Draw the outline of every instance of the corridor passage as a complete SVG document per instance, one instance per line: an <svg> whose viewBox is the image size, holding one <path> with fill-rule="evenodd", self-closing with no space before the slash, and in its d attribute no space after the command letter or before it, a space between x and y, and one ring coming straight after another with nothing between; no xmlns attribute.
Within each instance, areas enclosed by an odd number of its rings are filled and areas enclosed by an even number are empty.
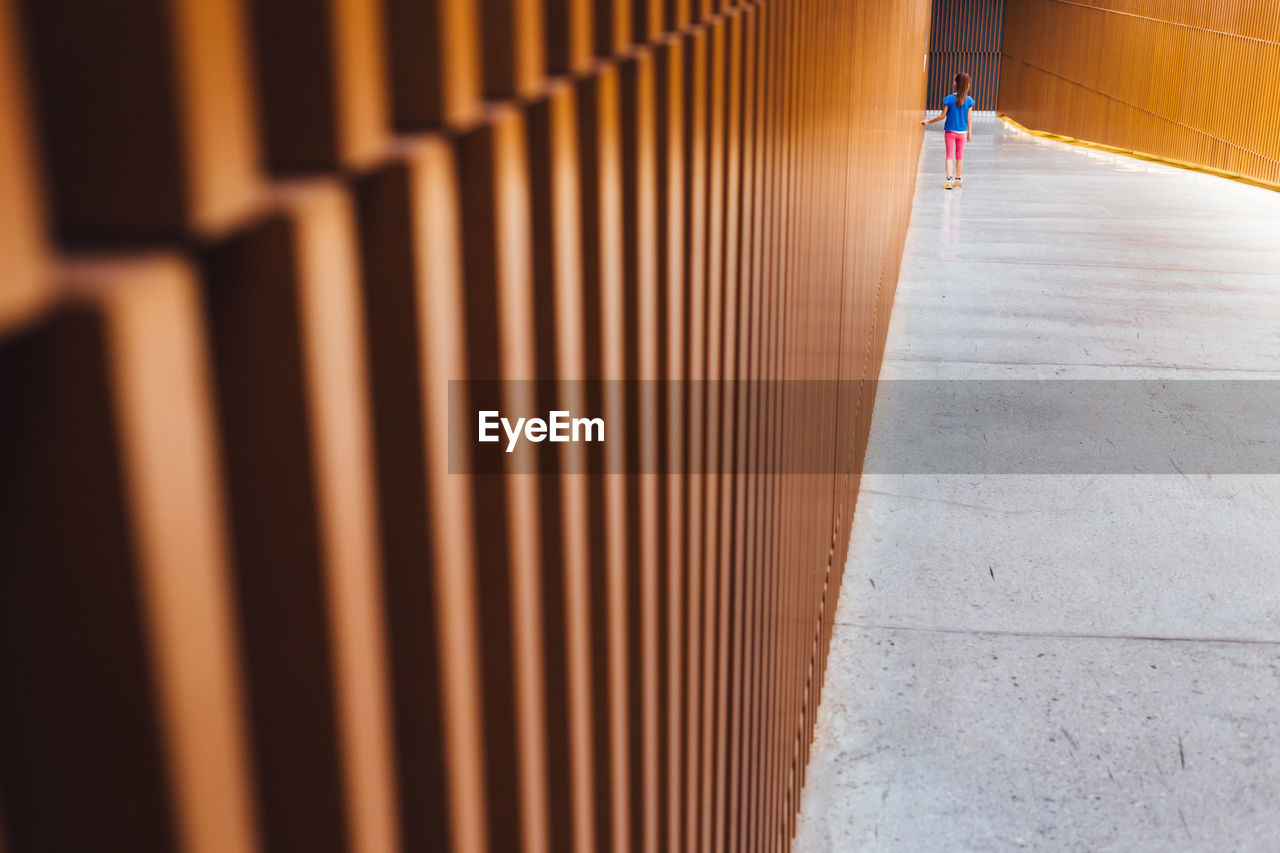
<svg viewBox="0 0 1280 853"><path fill-rule="evenodd" d="M1211 475L1203 471L1024 473L921 474L877 468L892 441L894 380L1280 379L1280 194L1231 181L1031 137L987 115L976 121L962 191L943 191L941 128L926 132L911 223L889 333L867 462L858 502L797 830L797 851L1190 850L1277 850L1280 840L1280 477L1262 472Z"/></svg>

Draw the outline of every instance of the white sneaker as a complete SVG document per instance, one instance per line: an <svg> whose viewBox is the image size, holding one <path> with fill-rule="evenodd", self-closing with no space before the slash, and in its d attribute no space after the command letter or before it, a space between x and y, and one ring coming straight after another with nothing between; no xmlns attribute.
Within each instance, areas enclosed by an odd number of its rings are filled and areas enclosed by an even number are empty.
<svg viewBox="0 0 1280 853"><path fill-rule="evenodd" d="M962 179L958 177L953 182L953 188L962 188Z"/></svg>
<svg viewBox="0 0 1280 853"><path fill-rule="evenodd" d="M944 184L943 188L949 190L953 188L954 182L952 178L948 178Z"/></svg>

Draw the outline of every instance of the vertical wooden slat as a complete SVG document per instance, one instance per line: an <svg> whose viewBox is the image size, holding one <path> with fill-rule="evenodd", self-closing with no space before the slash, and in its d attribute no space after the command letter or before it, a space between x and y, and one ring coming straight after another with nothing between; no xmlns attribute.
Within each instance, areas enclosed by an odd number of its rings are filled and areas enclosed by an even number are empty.
<svg viewBox="0 0 1280 853"><path fill-rule="evenodd" d="M443 456L449 427L447 382L462 378L459 354L460 276L456 222L458 210L452 152L442 139L429 137L418 140L355 182L361 235L363 296L370 355L390 660L392 670L399 799L415 806L401 810L401 832L406 849L418 849L444 842L450 849L469 850L479 847L476 798L481 752L474 723L477 710L470 557L458 541L456 516L469 505L464 477L449 477L449 460Z"/></svg>
<svg viewBox="0 0 1280 853"><path fill-rule="evenodd" d="M587 0L546 0L545 6L547 67L550 73L562 74L583 70L591 61L593 54L593 4Z"/></svg>
<svg viewBox="0 0 1280 853"><path fill-rule="evenodd" d="M791 605L794 582L792 553L788 527L791 493L790 478L784 473L779 475L775 510L778 528L776 544L778 593L777 610L777 674L773 700L776 708L774 723L774 773L773 832L785 839L790 836L788 798L792 770L790 734L793 718L789 704L794 664L793 636L794 622ZM791 462L788 413L790 400L788 347L791 339L789 325L793 316L789 300L791 271L785 259L791 256L790 232L794 217L792 201L792 117L795 98L793 65L780 76L778 175L779 210L777 258L779 327L776 348L777 365L775 377L780 383L775 406L773 429L776 435L779 471L789 471ZM781 39L789 45L793 39L794 7L789 7L780 14Z"/></svg>
<svg viewBox="0 0 1280 853"><path fill-rule="evenodd" d="M81 308L67 308L7 339L0 354L0 390L5 400L42 418L6 418L0 425L0 466L7 474L0 483L0 529L6 549L5 571L0 574L0 660L7 700L0 704L0 768L5 795L7 840L12 849L83 849L108 836L133 849L176 850L179 821L165 786L165 768L153 674L149 666L122 467L102 316ZM67 518L76 518L75 536L67 535Z"/></svg>
<svg viewBox="0 0 1280 853"><path fill-rule="evenodd" d="M119 237L131 239L180 236L188 232L224 228L250 211L260 193L254 107L251 93L245 13L239 0L125 0L110 5L84 0L22 0L44 129L44 144L52 185L52 212L60 233L81 238Z"/></svg>
<svg viewBox="0 0 1280 853"><path fill-rule="evenodd" d="M591 701L592 715L595 846L607 850L613 843L617 813L614 788L617 737L610 699L610 689L614 660L610 650L608 579L607 571L604 461L603 451L598 445L587 447L587 531L589 546L590 583ZM603 336L600 322L604 273L604 230L609 221L603 213L603 147L615 141L600 132L608 102L603 77L592 75L577 83L577 150L579 158L579 203L582 261L581 312L583 323L584 390L589 411L601 411L603 395L601 357Z"/></svg>
<svg viewBox="0 0 1280 853"><path fill-rule="evenodd" d="M542 850L548 845L543 699L540 575L536 468L520 455L502 475L480 475L473 488L476 517L491 519L492 534L477 541L480 611L487 617L481 630L484 670L486 751L489 810L507 817L506 823L491 826L493 843ZM475 379L504 380L497 402L507 410L533 410L533 354L530 203L524 117L512 107L494 115L489 123L463 136L460 143L466 306L468 374ZM487 328L501 331L496 340L485 334Z"/></svg>
<svg viewBox="0 0 1280 853"><path fill-rule="evenodd" d="M399 129L412 129L447 124L460 125L476 120L483 107L483 75L481 65L481 38L478 3L447 0L382 0L385 19L388 73L391 81L393 121Z"/></svg>
<svg viewBox="0 0 1280 853"><path fill-rule="evenodd" d="M705 307L705 418L702 438L707 475L703 479L703 514L697 519L703 530L702 578L703 586L703 675L700 831L700 849L712 849L719 826L716 795L723 782L719 717L723 696L721 674L723 571L721 560L722 539L721 470L722 427L720 383L723 379L724 225L725 118L727 45L725 22L718 18L708 28L708 62L706 72L708 98L707 187Z"/></svg>
<svg viewBox="0 0 1280 853"><path fill-rule="evenodd" d="M665 0L640 0L633 4L632 38L637 43L651 43L661 37L666 27L664 16L666 11Z"/></svg>
<svg viewBox="0 0 1280 853"><path fill-rule="evenodd" d="M728 849L741 849L748 823L743 803L750 759L745 732L749 726L751 710L748 695L752 662L750 646L754 620L750 607L755 568L747 525L752 512L749 495L750 426L751 354L757 338L752 332L752 313L755 308L751 262L753 190L752 180L755 54L753 49L755 8L747 6L740 17L732 23L734 43L731 69L737 95L730 100L735 119L731 129L731 179L735 197L729 208L735 224L730 234L737 244L731 256L736 268L729 278L738 283L737 333L733 367L737 408L733 424L733 555L729 564L740 567L734 578L734 595L731 607L734 623L730 649L733 660L730 685L731 719L728 735L729 746L727 824L726 842Z"/></svg>
<svg viewBox="0 0 1280 853"><path fill-rule="evenodd" d="M631 5L625 0L600 0L593 4L593 42L595 54L603 58L613 57L625 49L630 42L634 21Z"/></svg>
<svg viewBox="0 0 1280 853"><path fill-rule="evenodd" d="M542 84L546 69L544 0L486 0L482 5L482 54L484 61L484 90L487 96L497 98L532 94Z"/></svg>
<svg viewBox="0 0 1280 853"><path fill-rule="evenodd" d="M739 266L741 175L742 15L736 11L727 12L724 20L723 141L723 212L721 362L719 461L720 516L719 523L719 646L717 658L717 783L715 797L715 847L725 849L730 834L732 787L736 784L735 765L737 760L735 739L738 707L733 695L737 684L734 672L741 640L739 625L742 613L737 597L743 577L741 548L735 530L738 507L737 443L738 357L742 283Z"/></svg>
<svg viewBox="0 0 1280 853"><path fill-rule="evenodd" d="M766 532L763 559L766 576L765 601L766 627L761 645L771 651L765 661L761 697L763 720L757 742L763 768L756 802L761 822L757 843L767 850L778 848L780 840L775 819L778 769L775 732L777 723L776 688L780 659L777 643L778 609L777 591L776 534L777 477L773 474L777 461L777 434L775 420L777 397L776 343L778 336L777 288L778 284L777 241L779 217L780 136L778 132L780 89L779 76L770 74L765 81L765 178L762 271L766 289L765 310L767 318L762 375L764 395L760 430L764 437L767 480L767 499L762 513L763 527ZM763 7L762 12L769 22L765 63L776 62L781 45L780 14L777 7Z"/></svg>
<svg viewBox="0 0 1280 853"><path fill-rule="evenodd" d="M457 176L457 149L441 140L433 140L416 159L413 185L421 216L415 220L416 267L420 289L416 312L424 381L422 404L429 486L429 507L434 531L434 583L437 605L439 660L443 698L440 713L444 731L451 847L459 853L478 853L488 849L490 809L485 797L486 746L483 741L482 670L478 645L480 614L476 612L476 557L471 479L453 474L448 435L471 426L465 407L451 405L450 385L465 377L465 351L460 188Z"/></svg>
<svg viewBox="0 0 1280 853"><path fill-rule="evenodd" d="M242 698L230 608L230 582L215 460L204 337L199 330L199 305L190 269L162 259L152 270L102 268L68 272L85 298L102 311L112 367L115 410L126 468L125 497L134 510L131 527L141 571L138 579L148 636L182 846L189 851L250 851L257 848L244 729L239 715ZM128 288L120 285L135 276Z"/></svg>
<svg viewBox="0 0 1280 853"><path fill-rule="evenodd" d="M251 4L265 151L271 168L283 171L320 170L366 165L385 153L390 129L381 4L361 0L247 0Z"/></svg>
<svg viewBox="0 0 1280 853"><path fill-rule="evenodd" d="M628 471L636 472L628 491L627 517L631 540L628 586L630 740L629 744L631 836L636 849L658 850L658 698L658 576L659 558L657 422L658 337L657 320L657 245L655 56L647 50L637 53L621 65L621 153L623 233L622 260L625 331L624 375L632 380L626 387Z"/></svg>
<svg viewBox="0 0 1280 853"><path fill-rule="evenodd" d="M0 387L5 399L45 414L43 420L9 419L4 430L3 538L18 548L4 574L3 655L9 698L4 704L3 784L8 796L8 830L14 849L95 847L103 839L139 849L256 850L257 838L240 706L241 691L231 613L226 541L195 277L190 267L170 255L133 260L82 262L62 269L72 301L55 315L6 345L0 356Z"/></svg>
<svg viewBox="0 0 1280 853"><path fill-rule="evenodd" d="M565 592L574 587L586 544L576 535L571 513L585 514L585 507L569 499L573 485L561 469L567 462L548 444L540 455L539 500L542 516L541 543L543 564L542 591L546 745L549 782L547 792L550 845L552 849L573 850L575 833L573 750L571 746L571 662L574 649L570 644L569 599ZM562 372L581 368L581 359L562 366L558 357L559 338L581 345L581 326L557 310L565 299L558 294L557 273L563 270L569 282L576 284L580 305L580 277L575 266L567 266L557 243L557 228L565 227L564 217L559 215L557 187L572 179L572 172L564 173L561 136L572 138L572 99L567 84L560 84L556 96L532 104L527 113L532 237L536 375L545 378L536 385L539 411L557 410L572 385L562 380ZM576 195L575 187L559 195ZM573 229L560 241L575 237Z"/></svg>
<svg viewBox="0 0 1280 853"><path fill-rule="evenodd" d="M548 466L543 473L543 552L548 565L544 575L545 600L548 757L550 776L551 847L555 850L593 850L595 845L595 769L592 756L591 677L591 627L589 542L585 456L580 446L571 445L558 453L547 453ZM530 110L530 170L533 202L535 295L540 392L547 396L548 407L580 413L584 402L582 382L586 374L584 346L583 285L577 131L577 98L571 85L562 82ZM558 612L562 624L553 624Z"/></svg>
<svg viewBox="0 0 1280 853"><path fill-rule="evenodd" d="M507 496L513 550L510 565L515 676L516 728L521 809L523 815L522 848L535 853L548 850L544 705L544 691L540 593L540 527L535 466L515 462L508 473ZM496 243L498 365L504 384L502 403L509 410L530 411L534 403L534 338L530 241L532 237L526 134L522 115L514 111L496 116L493 125L494 185L494 227Z"/></svg>
<svg viewBox="0 0 1280 853"><path fill-rule="evenodd" d="M630 698L629 657L631 618L628 596L631 573L639 571L631 538L639 532L629 529L629 503L633 498L626 475L626 448L635 426L629 426L625 396L627 307L624 297L624 225L621 135L621 84L619 70L612 68L601 73L597 93L596 185L598 225L596 251L598 268L588 285L599 288L597 307L599 375L603 388L601 411L607 424L612 424L610 437L604 448L604 532L603 557L608 673L611 766L612 848L619 853L627 853L633 845L637 828L633 824L630 731L641 722L633 717Z"/></svg>
<svg viewBox="0 0 1280 853"><path fill-rule="evenodd" d="M703 774L709 771L704 762L703 731L704 694L708 687L704 666L704 555L703 496L705 453L704 435L705 413L705 257L707 156L708 74L708 37L702 30L686 35L684 143L683 159L685 164L683 256L685 260L684 337L688 408L684 443L690 473L686 483L685 539L686 543L685 646L685 810L684 823L686 848L693 849L701 843Z"/></svg>
<svg viewBox="0 0 1280 853"><path fill-rule="evenodd" d="M323 545L332 560L324 579L338 697L339 739L351 827L351 846L358 851L384 850L397 845L398 838L390 740L376 514L376 496L373 490L364 332L358 293L358 261L354 251L351 204L343 192L324 193L313 200L305 189L296 209L299 287L298 304L313 429L314 451L319 462L316 481Z"/></svg>
<svg viewBox="0 0 1280 853"><path fill-rule="evenodd" d="M397 749L398 790L402 801L422 804L401 814L401 832L407 846L419 846L436 833L450 834L441 712L443 706L435 593L430 570L434 532L429 526L425 448L422 441L422 368L416 321L415 220L419 215L412 192L412 162L396 160L362 176L355 189L361 236L363 313L370 347L371 400L374 408L375 447L387 608L389 656Z"/></svg>
<svg viewBox="0 0 1280 853"><path fill-rule="evenodd" d="M0 286L0 332L30 316L48 291L47 273L48 251L44 233L44 204L39 183L27 86L28 79L12 0L0 0L0 223L0 255L6 267L4 279Z"/></svg>
<svg viewBox="0 0 1280 853"><path fill-rule="evenodd" d="M765 755L761 746L760 731L764 713L762 692L766 677L762 647L766 623L763 607L765 583L764 525L765 509L764 446L760 425L765 343L765 291L763 285L765 167L767 124L763 62L767 55L764 34L767 13L760 7L749 7L746 57L749 153L746 186L750 194L743 205L748 214L750 239L745 244L752 306L749 330L747 430L748 514L743 523L748 529L747 557L750 577L748 608L750 625L745 653L745 668L749 675L744 705L748 716L744 731L744 765L741 811L746 817L742 846L748 849L761 849L762 816L759 802Z"/></svg>
<svg viewBox="0 0 1280 853"><path fill-rule="evenodd" d="M676 850L682 845L683 735L684 658L683 605L685 551L682 466L683 462L684 296L683 222L685 49L683 40L667 39L657 50L656 79L656 188L658 213L661 223L656 232L658 259L657 323L666 345L657 349L658 379L662 382L658 409L667 415L656 424L661 436L659 469L663 474L665 512L661 519L665 569L659 614L665 629L660 638L659 671L665 680L659 732L662 799L659 809L659 841L665 850Z"/></svg>
<svg viewBox="0 0 1280 853"><path fill-rule="evenodd" d="M664 0L664 17L669 32L678 32L690 24L692 13L692 0Z"/></svg>
<svg viewBox="0 0 1280 853"><path fill-rule="evenodd" d="M311 849L384 849L398 838L387 701L378 546L358 273L350 202L339 186L315 182L288 190L279 213L210 247L205 254L205 297L209 310L236 550L242 627L247 638L257 762L269 846L311 845Z"/></svg>

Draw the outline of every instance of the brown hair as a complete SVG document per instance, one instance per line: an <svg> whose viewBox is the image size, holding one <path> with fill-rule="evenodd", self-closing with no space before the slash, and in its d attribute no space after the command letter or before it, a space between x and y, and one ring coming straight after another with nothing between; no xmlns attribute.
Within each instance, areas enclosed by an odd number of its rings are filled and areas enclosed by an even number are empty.
<svg viewBox="0 0 1280 853"><path fill-rule="evenodd" d="M962 105L969 91L971 78L967 72L959 72L955 78L955 91L958 103L957 106Z"/></svg>

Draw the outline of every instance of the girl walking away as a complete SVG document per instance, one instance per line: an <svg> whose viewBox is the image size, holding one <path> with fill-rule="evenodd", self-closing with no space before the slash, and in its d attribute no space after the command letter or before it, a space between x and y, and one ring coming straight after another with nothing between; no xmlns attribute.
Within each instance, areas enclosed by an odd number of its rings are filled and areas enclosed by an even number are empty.
<svg viewBox="0 0 1280 853"><path fill-rule="evenodd" d="M968 95L971 79L969 73L961 72L955 76L955 93L947 96L943 100L943 111L935 118L920 121L923 126L945 119L946 171L947 175L944 189L961 188L962 184L963 154L966 142L973 138L969 118L970 111L976 104L975 100Z"/></svg>

